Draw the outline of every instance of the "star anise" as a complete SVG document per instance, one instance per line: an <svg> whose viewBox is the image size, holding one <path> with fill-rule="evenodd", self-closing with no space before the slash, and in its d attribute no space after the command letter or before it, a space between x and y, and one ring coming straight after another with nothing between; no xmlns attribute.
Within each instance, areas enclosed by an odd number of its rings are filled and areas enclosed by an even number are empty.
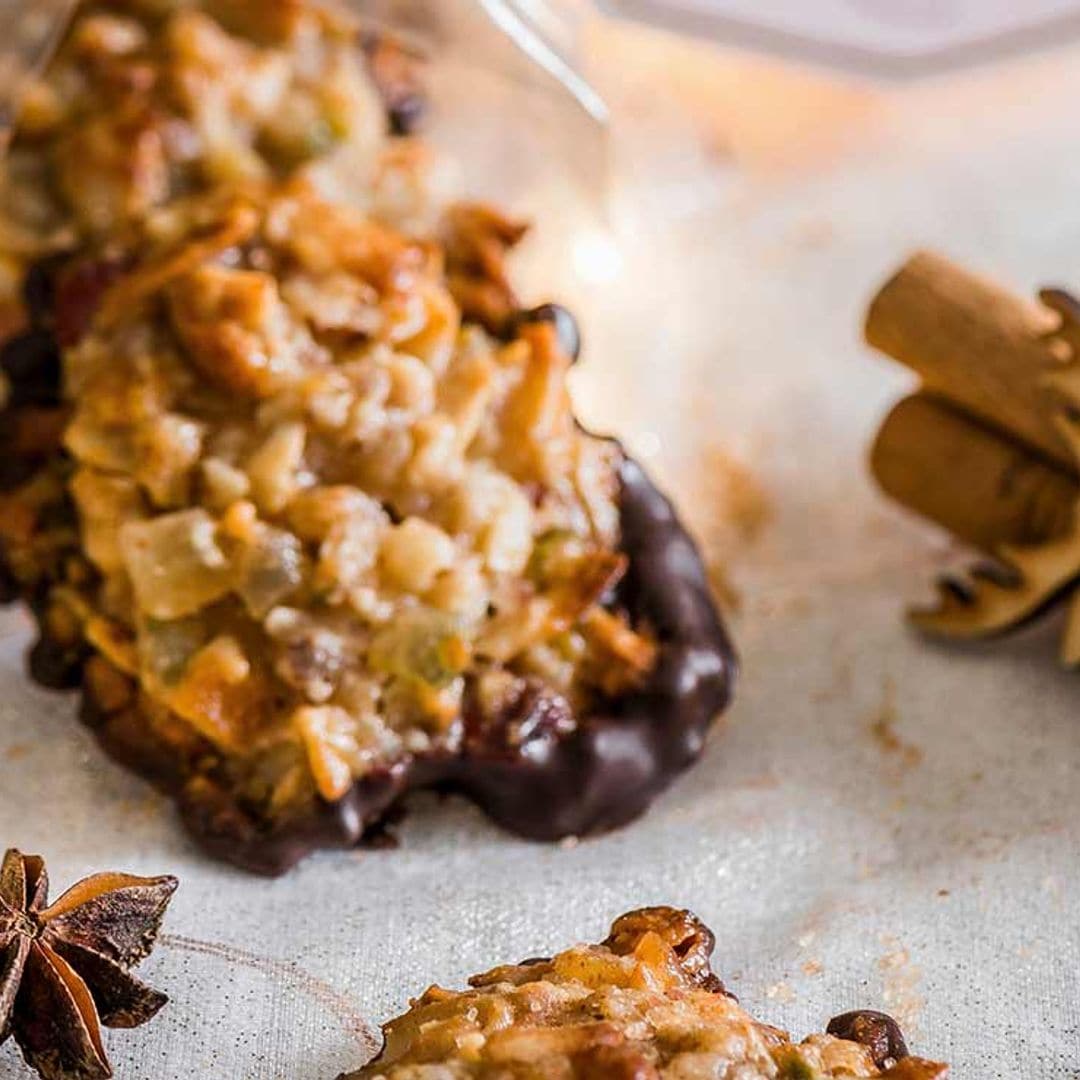
<svg viewBox="0 0 1080 1080"><path fill-rule="evenodd" d="M127 970L149 955L166 908L179 882L173 877L142 878L121 873L104 873L85 878L48 906L48 880L43 858L8 850L0 867L0 1045L13 1035L27 1063L47 1080L94 1080L113 1076L102 1041L101 1026L131 1028L149 1021L167 1001L166 996L136 980Z"/></svg>

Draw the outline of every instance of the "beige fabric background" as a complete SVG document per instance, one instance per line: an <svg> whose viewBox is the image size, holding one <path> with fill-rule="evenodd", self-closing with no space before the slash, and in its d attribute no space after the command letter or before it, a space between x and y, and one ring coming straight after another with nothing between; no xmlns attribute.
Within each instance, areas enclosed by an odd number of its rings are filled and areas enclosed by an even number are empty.
<svg viewBox="0 0 1080 1080"><path fill-rule="evenodd" d="M184 882L167 921L167 939L142 970L174 1000L147 1030L109 1034L117 1074L127 1080L330 1078L370 1054L373 1025L434 979L453 986L483 967L598 936L621 910L657 901L691 906L717 930L717 969L753 1011L802 1035L851 1006L883 1007L901 1016L918 1051L954 1061L956 1077L1080 1078L1080 678L1055 668L1052 625L993 648L953 651L928 646L904 630L899 610L947 555L945 542L881 502L865 477L861 457L877 420L907 380L858 344L859 313L875 285L910 247L929 243L1027 289L1047 280L1080 283L1080 156L1074 103L1080 90L1078 47L898 89L861 85L606 23L591 29L587 51L615 109L613 215L621 256L548 171L522 169L516 195L531 206L558 203L567 213L545 225L527 260L530 280L558 281L557 296L580 297L590 342L575 388L585 417L620 433L676 494L712 558L723 559L743 599L733 623L745 663L738 704L699 765L633 829L575 845L539 847L499 834L466 805L421 798L401 831L400 850L315 856L284 881L259 881L203 860L180 832L169 805L105 759L73 719L73 701L36 690L20 674L27 622L19 613L0 614L0 841L46 854L57 888L96 868L178 873ZM0 1078L23 1075L14 1049L0 1050Z"/></svg>

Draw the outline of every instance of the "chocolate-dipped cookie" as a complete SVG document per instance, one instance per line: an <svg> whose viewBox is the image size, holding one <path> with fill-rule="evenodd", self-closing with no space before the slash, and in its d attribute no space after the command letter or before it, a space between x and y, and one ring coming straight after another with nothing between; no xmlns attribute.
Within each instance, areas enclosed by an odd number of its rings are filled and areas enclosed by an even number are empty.
<svg viewBox="0 0 1080 1080"><path fill-rule="evenodd" d="M709 725L728 700L735 664L695 549L669 503L615 443L589 435L573 420L564 382L571 359L552 322L527 319L507 342L464 320L431 248L295 184L246 188L174 204L163 239L156 218L115 261L85 334L64 351L63 450L4 497L23 533L5 528L7 566L37 610L43 633L36 666L53 686L83 679L85 718L111 753L175 793L192 832L213 852L258 872L281 872L314 846L354 846L410 789L433 786L465 793L507 828L545 840L615 827L632 819L700 753ZM68 276L87 277L85 257L59 271L52 295L63 298ZM34 335L69 319L59 298Z"/></svg>
<svg viewBox="0 0 1080 1080"><path fill-rule="evenodd" d="M397 217L379 196L371 168L351 177L353 206L326 196L325 172L344 150L313 163L265 168L204 185L208 162L169 174L174 186L134 205L112 192L108 221L94 217L70 188L73 251L38 259L24 283L27 328L0 353L6 391L0 540L5 590L30 602L42 631L30 668L48 686L83 686L83 717L110 753L175 795L191 832L213 853L260 873L280 873L314 847L355 845L416 787L464 793L510 830L541 840L614 828L632 819L700 753L709 726L729 698L735 663L694 546L668 503L614 442L586 433L572 416L565 378L581 343L572 316L557 304L521 311L504 264L524 228L487 205L458 203ZM165 16L130 0L121 6L88 4L61 52L56 70L88 80L98 95L73 105L82 124L114 116L117 74L150 68L135 96L181 82L200 103L214 85L187 69L228 50L245 101L279 52L281 104L315 92L288 63L287 42L306 6L283 4L281 25L245 22L246 0L178 4ZM305 27L350 74L361 78L336 30L319 21ZM38 137L53 162L72 118ZM350 120L367 98L337 102ZM246 149L269 153L258 137Z"/></svg>

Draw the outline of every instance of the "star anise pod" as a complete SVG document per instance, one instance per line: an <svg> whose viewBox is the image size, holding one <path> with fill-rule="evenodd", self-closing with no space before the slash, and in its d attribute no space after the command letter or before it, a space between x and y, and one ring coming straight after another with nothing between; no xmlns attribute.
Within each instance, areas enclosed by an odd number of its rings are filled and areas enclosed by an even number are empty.
<svg viewBox="0 0 1080 1080"><path fill-rule="evenodd" d="M179 882L172 877L143 878L120 873L95 874L73 886L52 904L48 905L48 878L42 858L8 850L0 867L0 1045L13 1035L27 1063L47 1080L94 1080L113 1076L102 1041L101 1026L128 1028L148 1022L168 1000L165 995L139 982L128 970L150 953L166 908Z"/></svg>

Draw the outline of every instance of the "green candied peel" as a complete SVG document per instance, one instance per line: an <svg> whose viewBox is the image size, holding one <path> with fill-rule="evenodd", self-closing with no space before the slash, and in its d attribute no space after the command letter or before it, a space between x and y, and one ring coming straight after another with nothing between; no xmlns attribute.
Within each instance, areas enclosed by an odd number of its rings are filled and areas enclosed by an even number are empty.
<svg viewBox="0 0 1080 1080"><path fill-rule="evenodd" d="M260 133L259 148L280 167L290 171L308 162L328 155L335 147L349 139L352 134L354 120L350 111L350 103L338 100L332 93L327 93L295 98L292 110L278 115L273 124L269 125Z"/></svg>
<svg viewBox="0 0 1080 1080"><path fill-rule="evenodd" d="M268 157L273 158L281 169L291 170L317 158L325 156L341 139L334 127L323 118L319 118L301 130L264 131L258 147Z"/></svg>
<svg viewBox="0 0 1080 1080"><path fill-rule="evenodd" d="M197 616L173 620L145 619L141 625L138 642L141 663L145 672L165 686L175 685L181 678L191 657L206 643L208 635L203 619Z"/></svg>
<svg viewBox="0 0 1080 1080"><path fill-rule="evenodd" d="M777 1074L777 1080L823 1080L822 1074L808 1064L802 1056L795 1049L787 1049L782 1054L775 1057L779 1070Z"/></svg>
<svg viewBox="0 0 1080 1080"><path fill-rule="evenodd" d="M553 528L543 533L536 539L527 569L528 577L542 587L565 575L566 569L579 560L585 553L585 546L581 538L571 531L563 528Z"/></svg>
<svg viewBox="0 0 1080 1080"><path fill-rule="evenodd" d="M445 687L467 669L471 660L471 649L457 619L444 613L428 609L419 609L405 615L375 635L369 653L369 663L374 670L401 678L419 681L433 687Z"/></svg>
<svg viewBox="0 0 1080 1080"><path fill-rule="evenodd" d="M299 541L288 532L268 526L262 526L258 531L255 542L244 547L237 559L237 579L235 590L253 617L260 619L297 589L303 582L304 555Z"/></svg>

